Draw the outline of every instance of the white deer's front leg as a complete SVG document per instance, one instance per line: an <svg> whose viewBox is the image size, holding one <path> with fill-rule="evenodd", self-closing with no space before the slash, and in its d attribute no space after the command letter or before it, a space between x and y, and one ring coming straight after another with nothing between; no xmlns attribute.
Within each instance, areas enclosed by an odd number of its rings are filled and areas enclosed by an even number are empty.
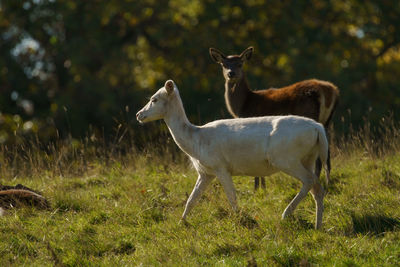
<svg viewBox="0 0 400 267"><path fill-rule="evenodd" d="M185 220L187 215L193 207L206 188L210 183L213 179L215 177L204 174L199 174L196 184L191 194L188 199L182 216L182 220Z"/></svg>
<svg viewBox="0 0 400 267"><path fill-rule="evenodd" d="M216 175L218 179L221 183L223 187L229 201L231 205L233 210L237 213L238 209L236 198L236 193L234 185L232 179L231 175L227 172L226 171L222 171Z"/></svg>

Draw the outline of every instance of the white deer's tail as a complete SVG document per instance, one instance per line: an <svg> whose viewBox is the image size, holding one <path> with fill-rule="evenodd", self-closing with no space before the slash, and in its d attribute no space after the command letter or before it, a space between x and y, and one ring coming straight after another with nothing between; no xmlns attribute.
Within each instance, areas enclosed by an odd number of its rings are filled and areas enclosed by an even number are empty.
<svg viewBox="0 0 400 267"><path fill-rule="evenodd" d="M319 157L326 174L326 185L330 184L329 183L330 177L330 171L328 167L328 154L329 146L324 127L321 124L320 127L317 128L318 132L318 139L319 153Z"/></svg>

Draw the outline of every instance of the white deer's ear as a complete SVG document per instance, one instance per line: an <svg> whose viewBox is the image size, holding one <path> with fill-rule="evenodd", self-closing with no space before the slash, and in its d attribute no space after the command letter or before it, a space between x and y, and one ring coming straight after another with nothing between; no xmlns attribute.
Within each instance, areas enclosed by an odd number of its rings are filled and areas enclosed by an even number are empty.
<svg viewBox="0 0 400 267"><path fill-rule="evenodd" d="M223 53L218 50L214 48L210 48L209 51L211 58L217 63L222 63L223 61L226 57Z"/></svg>
<svg viewBox="0 0 400 267"><path fill-rule="evenodd" d="M252 47L248 47L247 49L243 51L240 55L240 58L243 60L241 61L246 61L251 59L253 51L254 51L254 48Z"/></svg>
<svg viewBox="0 0 400 267"><path fill-rule="evenodd" d="M165 83L164 87L166 90L168 94L169 95L173 93L174 89L174 82L171 80L167 80Z"/></svg>

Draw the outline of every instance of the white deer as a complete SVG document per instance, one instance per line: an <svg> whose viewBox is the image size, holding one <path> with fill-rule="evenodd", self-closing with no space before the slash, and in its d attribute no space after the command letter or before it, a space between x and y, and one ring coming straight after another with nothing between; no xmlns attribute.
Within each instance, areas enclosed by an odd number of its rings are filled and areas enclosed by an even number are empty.
<svg viewBox="0 0 400 267"><path fill-rule="evenodd" d="M307 194L311 190L316 206L316 229L320 228L322 223L324 190L314 172L315 160L320 157L326 173L327 183L329 179L329 171L327 166L328 143L323 125L307 118L296 116L273 116L219 120L211 122L202 126L196 126L190 123L186 116L178 90L173 80L168 80L151 98L149 102L135 115L140 123L163 119L167 125L174 140L181 150L189 156L198 174L196 185L188 199L181 219L185 221L187 216L201 195L215 176L219 180L234 211L238 211L235 188L232 179L234 175L265 176L281 171L296 178L302 182L302 187L300 191L293 199L283 212L282 219L291 214L299 203Z"/></svg>

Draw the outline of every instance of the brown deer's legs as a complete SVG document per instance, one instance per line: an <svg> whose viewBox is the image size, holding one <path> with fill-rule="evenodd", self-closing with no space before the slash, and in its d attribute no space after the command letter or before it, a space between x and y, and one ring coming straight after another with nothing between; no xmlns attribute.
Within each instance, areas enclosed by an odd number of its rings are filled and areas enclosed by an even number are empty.
<svg viewBox="0 0 400 267"><path fill-rule="evenodd" d="M266 188L265 179L265 177L255 177L254 182L255 180L255 185L254 189L257 190L258 190L258 189L260 186L260 179L261 181L261 186L264 190Z"/></svg>
<svg viewBox="0 0 400 267"><path fill-rule="evenodd" d="M320 158L318 157L316 162L315 169L315 173L318 178L320 177L320 175L322 168L322 164ZM328 144L328 148L327 163L328 170L330 173L331 167L330 150L330 148ZM329 127L325 126L324 127L328 140L330 139L329 137L329 133L328 128ZM331 117L327 120L329 121L325 124L328 125ZM332 116L332 115L333 114L329 115Z"/></svg>
<svg viewBox="0 0 400 267"><path fill-rule="evenodd" d="M315 173L318 178L320 177L321 170L322 168L322 164L320 158L318 157L316 162L315 169ZM330 154L330 150L328 146L328 154L327 161L328 171L332 170L331 169Z"/></svg>
<svg viewBox="0 0 400 267"><path fill-rule="evenodd" d="M322 167L322 164L320 158L318 157L315 164L315 174L319 179L321 171Z"/></svg>
<svg viewBox="0 0 400 267"><path fill-rule="evenodd" d="M265 181L265 177L260 177L261 181L261 185L262 189L265 189L266 187Z"/></svg>
<svg viewBox="0 0 400 267"><path fill-rule="evenodd" d="M259 177L255 177L254 180L254 190L258 190L259 186Z"/></svg>

